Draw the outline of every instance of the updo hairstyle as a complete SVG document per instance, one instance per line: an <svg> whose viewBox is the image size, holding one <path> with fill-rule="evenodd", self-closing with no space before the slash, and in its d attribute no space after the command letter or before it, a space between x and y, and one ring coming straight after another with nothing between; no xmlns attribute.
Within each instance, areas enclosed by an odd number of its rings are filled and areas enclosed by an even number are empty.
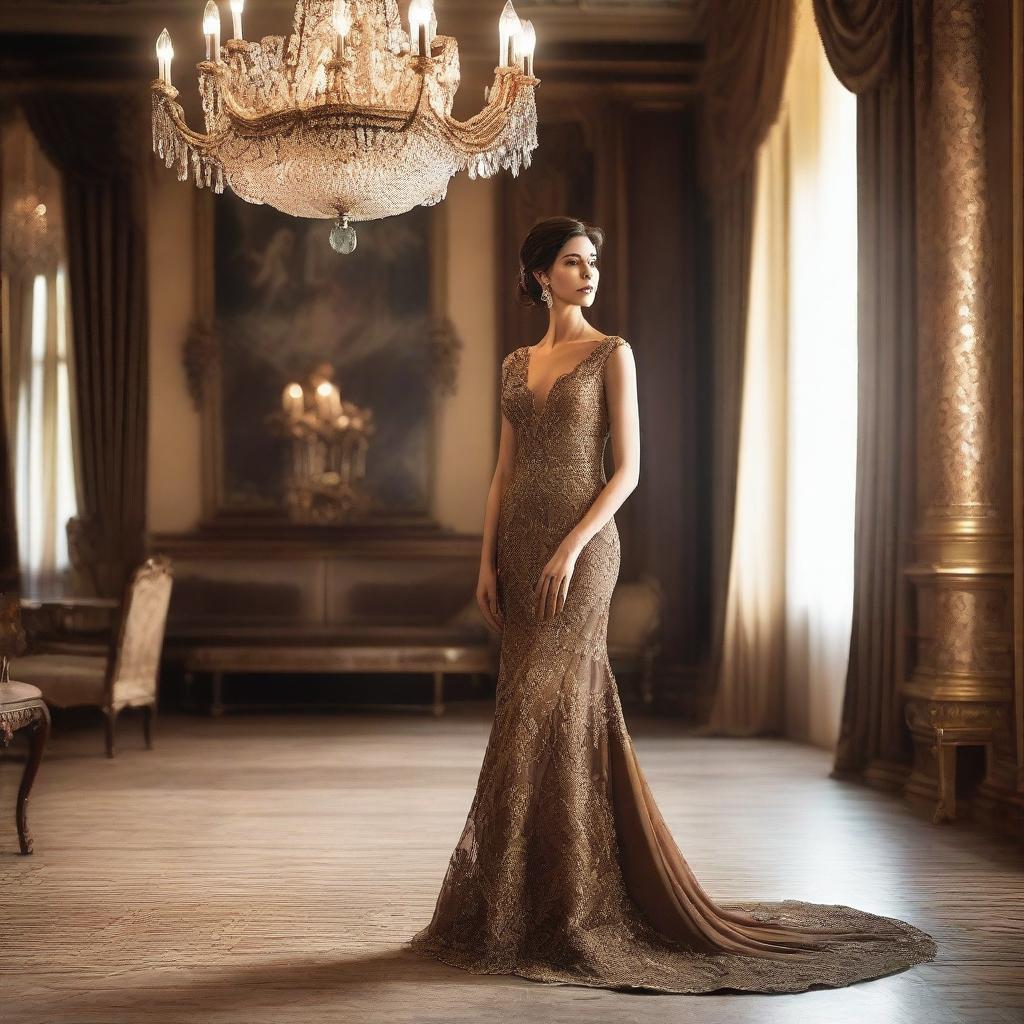
<svg viewBox="0 0 1024 1024"><path fill-rule="evenodd" d="M574 218L557 216L537 221L526 237L520 249L520 267L516 285L516 298L518 303L525 307L546 305L541 297L542 287L534 275L534 271L549 271L561 249L570 238L581 236L588 237L599 254L604 242L603 229Z"/></svg>

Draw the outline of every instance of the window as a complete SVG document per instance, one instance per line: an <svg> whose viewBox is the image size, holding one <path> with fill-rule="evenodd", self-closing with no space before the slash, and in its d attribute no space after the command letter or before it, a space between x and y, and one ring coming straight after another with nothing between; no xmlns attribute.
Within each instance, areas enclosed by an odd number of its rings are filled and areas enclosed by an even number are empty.
<svg viewBox="0 0 1024 1024"><path fill-rule="evenodd" d="M4 129L3 294L4 299L3 354L5 411L8 418L19 554L25 594L46 595L62 591L69 571L66 523L76 512L71 399L70 324L66 268L64 261L58 174L45 161L24 121L17 119Z"/></svg>

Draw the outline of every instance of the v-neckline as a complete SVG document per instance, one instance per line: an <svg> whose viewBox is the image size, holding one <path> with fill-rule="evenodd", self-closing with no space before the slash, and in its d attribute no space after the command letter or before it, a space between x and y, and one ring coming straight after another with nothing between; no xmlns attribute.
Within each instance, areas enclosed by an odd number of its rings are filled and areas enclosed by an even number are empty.
<svg viewBox="0 0 1024 1024"><path fill-rule="evenodd" d="M534 346L523 346L524 353L522 381L523 387L531 399L531 408L537 420L541 417L549 404L552 394L561 381L572 376L608 342L614 340L614 336L605 336L591 351L568 370L556 376L550 387L542 405L538 409L538 397L529 384L529 369L531 358L531 351Z"/></svg>

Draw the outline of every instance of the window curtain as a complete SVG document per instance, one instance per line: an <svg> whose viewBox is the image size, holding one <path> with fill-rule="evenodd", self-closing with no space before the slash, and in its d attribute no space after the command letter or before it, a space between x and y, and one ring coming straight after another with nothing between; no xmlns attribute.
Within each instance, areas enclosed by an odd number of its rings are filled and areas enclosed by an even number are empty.
<svg viewBox="0 0 1024 1024"><path fill-rule="evenodd" d="M0 592L20 592L21 585L14 497L14 482L10 443L12 412L11 396L14 391L11 385L13 368L11 356L14 319L11 315L12 292L8 276L0 272ZM4 215L5 187L5 176L0 172L0 238L3 233L7 219Z"/></svg>
<svg viewBox="0 0 1024 1024"><path fill-rule="evenodd" d="M909 733L904 723L898 687L904 676L906 619L909 593L903 570L913 527L915 462L915 141L913 87L912 5L902 0L814 0L814 13L828 60L840 83L857 95L858 221L858 421L854 569L854 600L849 663L833 775L864 773L880 782L900 780L910 759Z"/></svg>
<svg viewBox="0 0 1024 1024"><path fill-rule="evenodd" d="M787 286L786 211L788 120L784 114L759 149L757 164L745 338L743 387L736 480L734 529L731 546L725 621L717 688L705 732L737 735L782 729L784 650L786 467L785 451Z"/></svg>
<svg viewBox="0 0 1024 1024"><path fill-rule="evenodd" d="M23 118L11 117L3 129L3 172L5 200L2 244L3 334L3 400L11 492L10 509L22 590L32 595L50 595L64 590L68 573L67 524L76 512L76 503L70 399L67 297L59 177L44 159Z"/></svg>
<svg viewBox="0 0 1024 1024"><path fill-rule="evenodd" d="M80 441L79 512L71 532L71 556L87 587L102 595L119 597L127 578L144 554L148 413L148 353L146 255L141 161L148 137L141 103L120 94L39 92L24 97L21 103L40 146L62 175L72 327L72 354L77 434Z"/></svg>
<svg viewBox="0 0 1024 1024"><path fill-rule="evenodd" d="M759 150L735 517L720 673L706 732L739 735L780 732L828 747L835 743L848 658L852 601L854 487L856 459L856 206L855 101L835 80L824 57L809 0L797 2L793 51L779 116Z"/></svg>
<svg viewBox="0 0 1024 1024"><path fill-rule="evenodd" d="M711 634L708 678L711 690L717 689L720 676L736 497L741 398L743 388L757 151L778 113L792 41L792 0L718 0L709 6L705 64L700 83L703 117L701 179L710 204L712 321L711 326L713 412L711 494L712 524Z"/></svg>
<svg viewBox="0 0 1024 1024"><path fill-rule="evenodd" d="M17 534L15 525L13 493L13 479L9 454L9 441L6 415L0 413L0 592L19 592L21 584L17 548Z"/></svg>
<svg viewBox="0 0 1024 1024"><path fill-rule="evenodd" d="M66 273L62 264L52 272L33 276L30 292L30 308L25 319L29 328L22 356L13 446L16 515L23 586L28 594L49 596L67 590L68 563L67 525L76 512L71 429L66 300Z"/></svg>
<svg viewBox="0 0 1024 1024"><path fill-rule="evenodd" d="M13 494L13 479L10 469L9 450L5 417L0 416L0 593L20 591L20 576L17 553L17 537L14 521Z"/></svg>

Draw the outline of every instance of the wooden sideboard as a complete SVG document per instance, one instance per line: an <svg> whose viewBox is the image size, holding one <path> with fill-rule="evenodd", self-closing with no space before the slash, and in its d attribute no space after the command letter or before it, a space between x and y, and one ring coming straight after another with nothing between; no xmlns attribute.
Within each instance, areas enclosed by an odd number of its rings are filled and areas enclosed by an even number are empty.
<svg viewBox="0 0 1024 1024"><path fill-rule="evenodd" d="M156 535L150 538L150 550L168 555L174 562L176 583L167 625L165 658L182 666L188 683L197 672L211 675L212 713L225 711L222 684L225 674L358 673L426 673L432 682L429 706L436 716L444 711L443 683L446 674L494 674L497 670L497 642L485 626L474 602L481 538L456 534L428 525L350 528L242 524L216 527L186 535Z"/></svg>

